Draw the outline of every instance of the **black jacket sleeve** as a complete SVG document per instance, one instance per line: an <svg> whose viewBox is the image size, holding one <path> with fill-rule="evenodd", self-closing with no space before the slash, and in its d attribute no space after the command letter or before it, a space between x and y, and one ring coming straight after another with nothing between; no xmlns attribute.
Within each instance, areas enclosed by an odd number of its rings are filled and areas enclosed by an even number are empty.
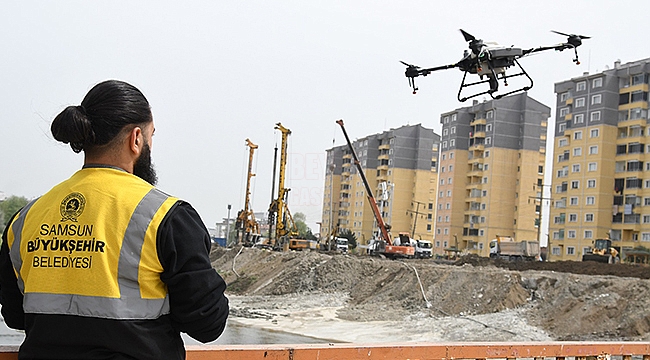
<svg viewBox="0 0 650 360"><path fill-rule="evenodd" d="M12 218L9 222L2 235L2 243L0 247L0 304L2 305L1 312L7 326L14 329L24 330L25 326L25 315L23 309L23 296L18 287L17 280L10 257L7 241L7 234L9 227L13 220L16 214Z"/></svg>
<svg viewBox="0 0 650 360"><path fill-rule="evenodd" d="M198 341L205 342L213 341L219 337L225 328L229 308L228 301L224 294L227 285L212 267L209 258L209 251L211 244L210 238L206 228L195 209L185 202L179 201L168 213L161 224L158 234L158 255L164 270L160 279L167 285L169 294L172 321L175 328L180 331L186 333Z"/></svg>

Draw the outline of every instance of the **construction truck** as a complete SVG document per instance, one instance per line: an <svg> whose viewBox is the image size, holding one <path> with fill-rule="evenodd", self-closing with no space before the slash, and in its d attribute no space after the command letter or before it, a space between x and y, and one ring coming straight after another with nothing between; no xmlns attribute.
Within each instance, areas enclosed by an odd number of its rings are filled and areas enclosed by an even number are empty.
<svg viewBox="0 0 650 360"><path fill-rule="evenodd" d="M296 251L311 250L317 250L318 248L318 244L315 240L299 239L290 239L289 242L289 249L292 250Z"/></svg>
<svg viewBox="0 0 650 360"><path fill-rule="evenodd" d="M349 249L348 240L347 238L339 237L338 236L335 240L336 246L336 250L340 252L345 254L347 253Z"/></svg>
<svg viewBox="0 0 650 360"><path fill-rule="evenodd" d="M415 247L408 245L391 245L390 236L388 232L388 227L384 222L373 194L374 192L370 187L362 167L344 126L343 120L337 120L336 123L340 125L352 156L356 167L365 187L368 201L372 210L379 229L380 235L380 239L371 239L368 245L368 254L373 255L384 256L388 258L405 257L412 258L415 254Z"/></svg>
<svg viewBox="0 0 650 360"><path fill-rule="evenodd" d="M535 260L539 260L540 252L540 248L539 241L529 241L525 240L521 241L516 241L511 237L501 236L497 235L495 239L491 240L489 245L490 249L490 258L506 259L511 261L524 260L532 261Z"/></svg>
<svg viewBox="0 0 650 360"><path fill-rule="evenodd" d="M582 261L594 261L604 263L617 263L620 261L618 249L612 247L612 243L611 239L597 239L593 242L593 246L588 249L582 256Z"/></svg>
<svg viewBox="0 0 650 360"><path fill-rule="evenodd" d="M414 258L432 258L432 245L431 241L425 240L416 240L410 237L410 233L402 232L393 241L393 246L410 246L414 248Z"/></svg>

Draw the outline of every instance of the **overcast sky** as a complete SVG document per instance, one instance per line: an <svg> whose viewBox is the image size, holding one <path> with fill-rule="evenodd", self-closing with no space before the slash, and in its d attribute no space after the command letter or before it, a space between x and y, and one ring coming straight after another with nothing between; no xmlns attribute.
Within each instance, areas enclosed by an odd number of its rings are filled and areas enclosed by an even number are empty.
<svg viewBox="0 0 650 360"><path fill-rule="evenodd" d="M343 118L352 139L408 124L419 124L440 133L439 114L469 104L455 100L462 74L457 68L418 79L419 93L412 96L400 60L426 67L458 62L467 45L457 29L461 28L484 40L527 48L566 41L549 30L593 36L580 47L582 66L573 65L571 51L549 52L525 58L520 62L536 82L529 95L553 108L549 129L554 125L554 83L590 72L602 71L619 58L623 63L649 57L647 17L649 7L647 0L603 1L291 1L69 1L0 1L0 169L0 191L8 195L37 197L81 167L84 158L51 138L50 122L65 106L78 104L93 85L107 79L122 79L140 88L151 104L157 128L152 155L159 174L159 188L192 203L209 227L227 216L227 204L233 204L232 217L242 208L248 152L244 139L249 138L257 145L252 207L256 211L266 211L271 199L273 148L281 139L273 124L280 122L291 130L286 187L291 188L289 206L292 213L304 212L314 233L321 218L326 149L345 142L335 120Z"/></svg>

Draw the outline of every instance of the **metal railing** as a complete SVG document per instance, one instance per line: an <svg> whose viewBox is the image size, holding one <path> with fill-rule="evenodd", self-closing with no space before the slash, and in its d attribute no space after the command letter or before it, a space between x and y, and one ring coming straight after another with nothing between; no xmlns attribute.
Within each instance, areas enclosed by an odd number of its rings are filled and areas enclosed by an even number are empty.
<svg viewBox="0 0 650 360"><path fill-rule="evenodd" d="M238 360L242 359L253 360L307 360L362 359L373 360L377 359L416 360L448 360L471 359L481 360L496 359L529 359L540 360L548 358L563 360L572 358L576 360L608 360L615 359L628 360L637 359L650 360L650 342L544 342L518 343L410 343L388 344L311 344L287 345L187 345L187 360L204 360L219 359ZM18 346L2 346L0 350L0 360L17 359Z"/></svg>

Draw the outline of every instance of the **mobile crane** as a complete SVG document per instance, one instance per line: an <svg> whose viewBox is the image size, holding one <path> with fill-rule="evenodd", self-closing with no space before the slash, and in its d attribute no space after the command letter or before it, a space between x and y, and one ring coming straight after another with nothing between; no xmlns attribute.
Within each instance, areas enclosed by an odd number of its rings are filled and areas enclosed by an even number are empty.
<svg viewBox="0 0 650 360"><path fill-rule="evenodd" d="M260 237L260 233L259 224L256 220L250 203L251 189L250 191L252 177L256 175L252 171L252 166L254 151L259 147L246 138L246 143L249 148L249 153L247 179L246 191L244 209L239 211L238 214L235 225L237 233L238 243L239 243L245 246L252 246L257 242Z"/></svg>
<svg viewBox="0 0 650 360"><path fill-rule="evenodd" d="M380 230L380 239L372 239L368 250L370 255L383 255L388 258L405 257L413 258L415 254L415 248L409 245L401 246L392 245L388 231L388 227L384 222L371 189L366 178L365 174L359 161L353 146L345 129L343 120L337 120L336 123L339 124L346 140L359 174L364 184L369 202L378 226Z"/></svg>
<svg viewBox="0 0 650 360"><path fill-rule="evenodd" d="M291 131L278 122L274 128L282 133L281 148L278 182L278 197L272 200L269 209L269 225L270 227L269 234L271 238L271 244L274 249L281 249L286 241L288 237L294 237L298 236L298 232L288 207L287 200L290 189L284 187L287 156L287 141ZM275 224L275 234L270 231Z"/></svg>

